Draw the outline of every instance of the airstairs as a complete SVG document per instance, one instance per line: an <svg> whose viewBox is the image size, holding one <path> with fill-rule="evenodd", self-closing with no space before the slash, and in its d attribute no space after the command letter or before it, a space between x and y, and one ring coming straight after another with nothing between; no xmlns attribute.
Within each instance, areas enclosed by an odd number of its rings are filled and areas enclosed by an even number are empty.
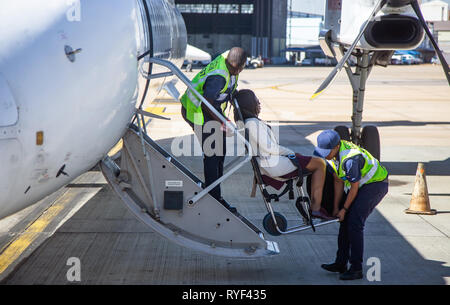
<svg viewBox="0 0 450 305"><path fill-rule="evenodd" d="M149 137L146 132L144 116L153 116L139 108L136 113L137 124L130 124L124 136L120 164L106 156L100 163L100 167L107 181L115 192L135 216L156 232L173 242L185 247L210 254L229 257L242 258L253 258L273 255L280 253L276 242L266 240L263 233L249 221L237 212L232 213L208 193L210 190L226 179L251 159L252 152L250 144L236 129L234 125L224 119L223 123L227 125L247 147L247 155L236 160L226 167L226 173L207 188L203 188L202 181L181 163ZM155 58L149 58L150 63L167 67L171 72L147 75L149 79L174 75L189 87L202 102L220 117L216 110L193 88L189 79L171 62Z"/></svg>

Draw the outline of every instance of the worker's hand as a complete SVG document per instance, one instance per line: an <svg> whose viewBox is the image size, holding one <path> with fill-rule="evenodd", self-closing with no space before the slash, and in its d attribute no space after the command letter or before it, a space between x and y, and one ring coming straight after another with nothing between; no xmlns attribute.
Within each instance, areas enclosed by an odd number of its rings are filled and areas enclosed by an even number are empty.
<svg viewBox="0 0 450 305"><path fill-rule="evenodd" d="M337 214L336 216L339 218L339 222L342 222L344 219L346 214L346 210L345 209L341 209Z"/></svg>
<svg viewBox="0 0 450 305"><path fill-rule="evenodd" d="M333 209L333 211L332 216L337 217L337 216L339 212L339 207L338 209L337 207Z"/></svg>
<svg viewBox="0 0 450 305"><path fill-rule="evenodd" d="M223 123L222 122L221 129L225 134L226 137L230 137L233 136L234 132L233 134L233 131L229 128Z"/></svg>

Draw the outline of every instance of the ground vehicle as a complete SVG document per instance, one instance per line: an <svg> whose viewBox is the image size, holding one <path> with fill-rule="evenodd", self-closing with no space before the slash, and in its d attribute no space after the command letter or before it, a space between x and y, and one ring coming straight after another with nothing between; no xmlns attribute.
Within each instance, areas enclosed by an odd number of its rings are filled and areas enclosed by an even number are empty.
<svg viewBox="0 0 450 305"><path fill-rule="evenodd" d="M421 59L410 54L405 54L401 56L402 65L403 64L419 64L424 62Z"/></svg>
<svg viewBox="0 0 450 305"><path fill-rule="evenodd" d="M314 60L316 65L330 66L333 65L333 60L331 58L325 57L323 58L315 58L315 60Z"/></svg>
<svg viewBox="0 0 450 305"><path fill-rule="evenodd" d="M391 59L391 64L396 65L402 64L402 56L399 54L394 54Z"/></svg>
<svg viewBox="0 0 450 305"><path fill-rule="evenodd" d="M261 57L256 57L251 58L248 58L247 61L246 66L249 67L256 68L260 68L264 67L264 62Z"/></svg>
<svg viewBox="0 0 450 305"><path fill-rule="evenodd" d="M301 61L301 66L312 66L313 64L314 63L312 58L306 58Z"/></svg>
<svg viewBox="0 0 450 305"><path fill-rule="evenodd" d="M401 58L402 64L412 64L414 63L414 59L412 55L408 54L404 54L406 55L402 55Z"/></svg>
<svg viewBox="0 0 450 305"><path fill-rule="evenodd" d="M441 64L438 58L436 56L432 58L431 61L432 64Z"/></svg>

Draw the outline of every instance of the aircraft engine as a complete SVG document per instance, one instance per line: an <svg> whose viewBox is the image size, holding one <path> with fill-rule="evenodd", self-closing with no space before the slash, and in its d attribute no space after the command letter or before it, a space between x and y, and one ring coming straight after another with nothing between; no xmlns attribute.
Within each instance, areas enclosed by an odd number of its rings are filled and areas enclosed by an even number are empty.
<svg viewBox="0 0 450 305"><path fill-rule="evenodd" d="M387 50L385 49L414 49L422 42L424 35L424 31L418 19L410 16L404 15L392 14L377 17L375 20L369 23L362 39L361 44L364 47Z"/></svg>

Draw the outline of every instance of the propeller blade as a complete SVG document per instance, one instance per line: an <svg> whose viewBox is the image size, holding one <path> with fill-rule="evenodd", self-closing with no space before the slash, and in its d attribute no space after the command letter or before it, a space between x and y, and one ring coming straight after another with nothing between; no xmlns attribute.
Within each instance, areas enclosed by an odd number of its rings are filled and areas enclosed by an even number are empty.
<svg viewBox="0 0 450 305"><path fill-rule="evenodd" d="M327 87L332 83L335 78L347 61L354 49L364 33L369 23L374 19L376 15L382 8L385 4L387 0L379 0L375 6L369 18L363 25L359 33L354 41L343 57L328 76L321 85L312 96L310 100L317 98L320 94L324 92Z"/></svg>
<svg viewBox="0 0 450 305"><path fill-rule="evenodd" d="M411 2L411 5L420 21L424 29L434 48L438 56L449 84L450 86L450 72L448 64L445 59L435 40L426 23L417 0Z"/></svg>

